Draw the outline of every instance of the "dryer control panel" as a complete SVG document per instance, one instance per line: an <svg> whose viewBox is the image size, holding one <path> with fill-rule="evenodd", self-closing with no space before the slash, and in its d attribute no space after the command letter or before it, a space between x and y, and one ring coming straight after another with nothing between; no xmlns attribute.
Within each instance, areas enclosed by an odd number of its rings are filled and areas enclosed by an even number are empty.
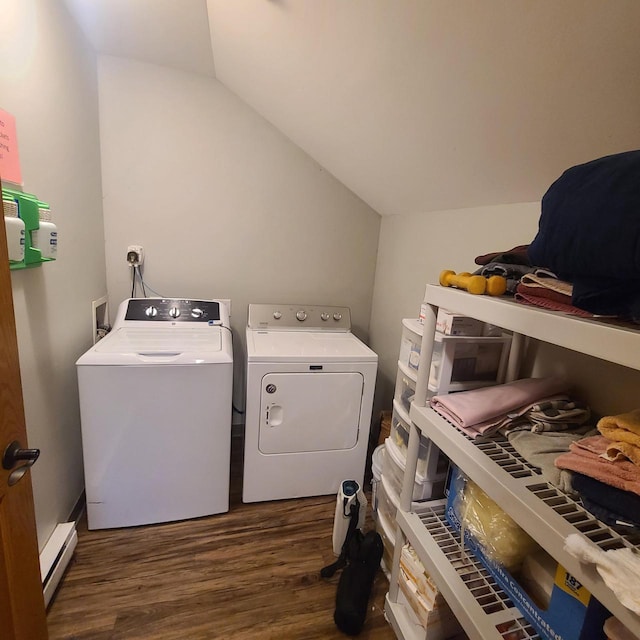
<svg viewBox="0 0 640 640"><path fill-rule="evenodd" d="M147 298L145 299L131 299L128 303L125 317L125 321L188 322L215 324L220 324L221 320L219 303L215 301L177 299Z"/></svg>
<svg viewBox="0 0 640 640"><path fill-rule="evenodd" d="M281 305L267 304L249 304L248 317L248 329L265 331L278 330L293 331L297 330L316 331L326 331L347 332L351 330L350 311L349 307L336 306L295 305L285 304Z"/></svg>

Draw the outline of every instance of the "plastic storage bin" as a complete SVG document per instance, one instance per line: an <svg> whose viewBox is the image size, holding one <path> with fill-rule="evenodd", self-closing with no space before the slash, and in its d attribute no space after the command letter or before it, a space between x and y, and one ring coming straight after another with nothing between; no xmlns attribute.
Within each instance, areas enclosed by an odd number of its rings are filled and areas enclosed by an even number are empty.
<svg viewBox="0 0 640 640"><path fill-rule="evenodd" d="M447 470L448 460L427 436L421 435L420 440L416 474L421 477L428 480L434 480L442 476ZM410 428L408 416L401 408L398 402L394 401L391 423L390 436L398 451L401 456L403 463L406 463L406 457Z"/></svg>
<svg viewBox="0 0 640 640"><path fill-rule="evenodd" d="M410 319L402 319L402 333L399 360L404 366L414 370L418 369L421 348L422 334L423 327L418 320Z"/></svg>

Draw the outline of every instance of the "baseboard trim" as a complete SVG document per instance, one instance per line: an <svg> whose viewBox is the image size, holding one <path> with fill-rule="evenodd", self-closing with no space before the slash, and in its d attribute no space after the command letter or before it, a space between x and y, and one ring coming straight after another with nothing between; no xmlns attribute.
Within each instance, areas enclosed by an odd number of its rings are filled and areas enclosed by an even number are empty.
<svg viewBox="0 0 640 640"><path fill-rule="evenodd" d="M71 559L77 543L77 535L75 522L66 522L57 525L40 555L40 562L45 606L48 606L63 575Z"/></svg>
<svg viewBox="0 0 640 640"><path fill-rule="evenodd" d="M85 501L83 492L74 507L69 517L69 521L57 525L40 554L40 564L45 606L48 606L67 567L70 562L77 544L77 536L76 525L84 510Z"/></svg>

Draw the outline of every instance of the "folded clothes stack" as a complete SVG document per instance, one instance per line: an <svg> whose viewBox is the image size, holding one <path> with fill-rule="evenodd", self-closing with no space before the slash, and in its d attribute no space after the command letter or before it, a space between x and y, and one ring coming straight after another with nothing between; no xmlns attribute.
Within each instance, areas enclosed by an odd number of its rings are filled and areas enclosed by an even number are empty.
<svg viewBox="0 0 640 640"><path fill-rule="evenodd" d="M554 274L546 269L537 269L532 273L523 275L516 287L514 299L518 302L555 311L561 311L568 314L583 317L593 317L593 314L577 307L572 304L573 285L568 282L561 280Z"/></svg>
<svg viewBox="0 0 640 640"><path fill-rule="evenodd" d="M585 507L604 523L640 527L640 410L634 410L628 413L602 417L597 425L599 434L578 440L570 444L569 452L562 454L556 458L555 465L558 469L572 471L572 488L579 493Z"/></svg>
<svg viewBox="0 0 640 640"><path fill-rule="evenodd" d="M537 431L558 431L566 429L573 425L582 424L589 419L589 409L565 396L569 385L565 379L560 377L523 378L504 384L451 394L434 396L430 401L430 406L438 413L472 438L492 435L501 430L522 429Z"/></svg>

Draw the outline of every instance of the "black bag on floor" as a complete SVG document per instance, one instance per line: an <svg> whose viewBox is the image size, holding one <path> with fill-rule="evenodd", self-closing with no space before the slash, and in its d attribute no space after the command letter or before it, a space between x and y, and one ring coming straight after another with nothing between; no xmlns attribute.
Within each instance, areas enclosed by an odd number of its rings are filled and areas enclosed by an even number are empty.
<svg viewBox="0 0 640 640"><path fill-rule="evenodd" d="M372 585L383 555L383 540L377 531L370 531L363 535L357 527L359 508L357 500L351 507L349 525L340 556L336 562L322 569L321 576L325 578L333 576L338 569L343 569L337 588L334 621L339 630L348 635L354 636L359 634L364 626Z"/></svg>

